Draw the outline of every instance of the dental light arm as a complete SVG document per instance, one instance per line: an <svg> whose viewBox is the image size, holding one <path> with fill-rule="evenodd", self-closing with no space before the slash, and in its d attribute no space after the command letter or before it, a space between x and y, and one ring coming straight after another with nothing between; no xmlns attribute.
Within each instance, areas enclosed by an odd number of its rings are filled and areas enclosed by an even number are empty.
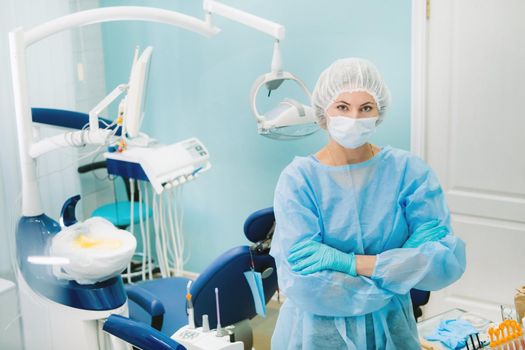
<svg viewBox="0 0 525 350"><path fill-rule="evenodd" d="M209 14L207 17L207 23L211 24L211 19L209 15L215 14L224 17L260 31L269 35L280 41L284 39L285 35L285 30L284 26L240 10L223 4L213 0L204 0L203 5L204 10Z"/></svg>
<svg viewBox="0 0 525 350"><path fill-rule="evenodd" d="M211 26L211 15L215 14L242 24L257 30L275 38L274 48L271 67L271 71L277 74L282 72L282 58L279 44L285 37L285 29L282 25L228 6L213 0L204 0L203 5L204 10L207 11L206 20ZM277 85L274 89L278 87Z"/></svg>
<svg viewBox="0 0 525 350"><path fill-rule="evenodd" d="M281 42L277 41L274 44L274 49L272 58L271 71L274 73L281 73L282 71L282 57L280 47L280 43Z"/></svg>
<svg viewBox="0 0 525 350"><path fill-rule="evenodd" d="M121 20L134 20L155 22L173 25L187 30L192 31L207 37L212 37L221 30L201 20L178 12L156 8L136 6L114 6L83 11L60 17L28 30L24 34L24 44L27 48L34 43L58 32L72 28L91 24Z"/></svg>

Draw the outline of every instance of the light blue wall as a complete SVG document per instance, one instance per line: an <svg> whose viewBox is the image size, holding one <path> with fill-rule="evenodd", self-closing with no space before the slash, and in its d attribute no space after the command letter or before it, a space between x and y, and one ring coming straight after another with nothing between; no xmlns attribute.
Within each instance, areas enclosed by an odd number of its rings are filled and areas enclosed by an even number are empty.
<svg viewBox="0 0 525 350"><path fill-rule="evenodd" d="M106 24L103 28L107 90L127 80L133 48L137 45L154 47L150 76L144 131L166 143L172 143L193 136L199 137L210 150L213 169L195 182L187 185L185 191L185 229L188 250L191 255L186 270L200 272L219 254L229 248L246 242L242 232L243 220L254 210L272 205L274 187L280 172L294 156L312 153L321 147L326 139L324 132L298 142L278 142L256 135L256 125L249 111L248 94L255 78L269 71L273 41L263 34L218 17L215 23L224 30L216 37L209 39L165 25L133 22ZM374 140L378 144L409 149L410 75L410 1L366 0L309 1L299 0L223 0L224 3L281 23L286 26L286 38L282 45L284 68L299 76L312 90L321 71L337 58L352 56L365 57L375 62L384 76L392 92L393 105ZM132 4L153 6L176 10L202 18L201 1L151 1L101 0L103 6Z"/></svg>

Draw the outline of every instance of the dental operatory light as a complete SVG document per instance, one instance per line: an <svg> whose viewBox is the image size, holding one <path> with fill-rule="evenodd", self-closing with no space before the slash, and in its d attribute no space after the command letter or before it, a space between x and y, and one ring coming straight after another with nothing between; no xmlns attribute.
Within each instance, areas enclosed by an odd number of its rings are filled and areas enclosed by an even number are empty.
<svg viewBox="0 0 525 350"><path fill-rule="evenodd" d="M285 98L274 108L262 116L257 109L257 96L260 89L263 85L268 89L268 97L270 97L272 91L278 89L286 79L297 83L305 93L310 101L311 96L309 91L305 84L296 76L288 72L283 71L280 47L280 43L276 39L272 61L271 72L263 75L256 79L252 87L250 97L251 110L256 119L258 128L258 133L269 138L280 140L289 140L298 139L312 134L319 130L314 111L312 107L303 104L293 99Z"/></svg>
<svg viewBox="0 0 525 350"><path fill-rule="evenodd" d="M315 115L313 108L305 105L293 99L287 98L280 101L278 105L263 115L258 112L256 104L257 95L260 89L263 85L275 87L281 84L285 80L295 81L305 92L310 99L310 94L303 82L298 78L288 72L281 72L278 74L272 72L259 77L254 83L250 97L251 103L251 109L257 121L258 131L260 135L279 140L289 140L301 138L312 134L319 130L319 126L316 122ZM276 88L269 90L270 92Z"/></svg>
<svg viewBox="0 0 525 350"><path fill-rule="evenodd" d="M268 96L275 90L279 88L285 80L296 81L310 99L310 93L304 83L298 78L292 74L283 70L282 59L280 45L285 36L285 28L279 24L235 9L212 0L205 0L203 6L206 13L206 22L211 25L212 15L219 15L253 28L273 37L275 41L274 46L270 73L265 74L256 79L252 88L250 98L251 110L256 119L259 134L273 139L286 140L301 138L312 134L318 130L313 109L296 101L289 99L281 101L274 110L262 115L258 111L256 105L257 93L264 84L268 91Z"/></svg>

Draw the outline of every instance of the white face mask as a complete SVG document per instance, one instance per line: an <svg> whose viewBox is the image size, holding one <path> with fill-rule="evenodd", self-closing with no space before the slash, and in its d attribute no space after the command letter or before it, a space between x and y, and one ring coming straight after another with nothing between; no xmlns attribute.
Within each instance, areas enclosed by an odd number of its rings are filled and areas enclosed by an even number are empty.
<svg viewBox="0 0 525 350"><path fill-rule="evenodd" d="M346 148L357 148L366 143L375 131L378 117L364 118L355 118L340 116L336 116L332 117L328 117L328 123L327 128L330 135L337 143Z"/></svg>

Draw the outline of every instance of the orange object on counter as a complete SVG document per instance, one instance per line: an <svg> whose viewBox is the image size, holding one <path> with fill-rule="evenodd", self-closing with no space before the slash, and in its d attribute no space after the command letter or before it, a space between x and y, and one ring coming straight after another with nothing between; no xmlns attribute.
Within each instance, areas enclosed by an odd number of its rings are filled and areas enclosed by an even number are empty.
<svg viewBox="0 0 525 350"><path fill-rule="evenodd" d="M492 327L488 329L488 334L490 338L490 346L492 347L501 345L514 340L522 336L523 336L523 330L521 326L517 321L513 320L505 320L496 327Z"/></svg>

